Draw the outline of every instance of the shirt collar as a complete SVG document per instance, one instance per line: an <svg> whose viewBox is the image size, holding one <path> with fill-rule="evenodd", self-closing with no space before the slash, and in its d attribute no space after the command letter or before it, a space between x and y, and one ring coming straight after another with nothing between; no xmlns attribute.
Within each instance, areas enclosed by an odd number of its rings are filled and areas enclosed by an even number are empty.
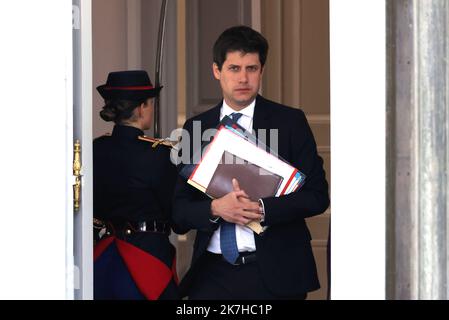
<svg viewBox="0 0 449 320"><path fill-rule="evenodd" d="M237 111L233 109L227 104L225 100L223 100L223 104L221 110L221 115L220 119L221 119L225 116L228 116L233 113L240 113L243 115L252 119L254 115L255 104L256 100L254 99L248 106L243 109L239 111Z"/></svg>

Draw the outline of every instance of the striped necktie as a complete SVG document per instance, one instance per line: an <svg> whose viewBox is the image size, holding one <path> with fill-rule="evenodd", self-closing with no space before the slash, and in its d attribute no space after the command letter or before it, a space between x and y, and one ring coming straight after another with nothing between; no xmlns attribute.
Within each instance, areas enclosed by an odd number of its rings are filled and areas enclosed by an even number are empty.
<svg viewBox="0 0 449 320"><path fill-rule="evenodd" d="M235 224L223 220L221 224L220 233L220 245L222 253L224 259L232 264L234 264L237 259L239 255L237 244L235 229ZM237 122L242 115L241 113L232 113L230 116L233 121Z"/></svg>

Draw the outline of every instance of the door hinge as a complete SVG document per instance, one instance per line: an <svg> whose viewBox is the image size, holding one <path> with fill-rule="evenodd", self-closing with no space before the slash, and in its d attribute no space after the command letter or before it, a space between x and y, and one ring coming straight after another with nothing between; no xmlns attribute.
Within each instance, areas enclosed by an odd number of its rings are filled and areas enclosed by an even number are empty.
<svg viewBox="0 0 449 320"><path fill-rule="evenodd" d="M75 178L75 183L73 187L74 211L78 211L80 207L81 193L81 176L82 178L81 171L82 167L81 162L81 145L79 140L76 140L74 147L73 173L73 174Z"/></svg>

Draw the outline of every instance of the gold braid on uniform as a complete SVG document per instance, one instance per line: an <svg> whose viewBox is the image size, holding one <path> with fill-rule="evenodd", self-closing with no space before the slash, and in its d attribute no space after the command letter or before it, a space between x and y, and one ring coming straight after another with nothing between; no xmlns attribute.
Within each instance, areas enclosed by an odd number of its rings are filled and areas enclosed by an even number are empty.
<svg viewBox="0 0 449 320"><path fill-rule="evenodd" d="M139 136L138 139L144 141L146 141L152 143L152 147L155 148L159 145L163 145L176 149L176 145L178 144L178 141L174 141L170 140L167 138L163 139L153 138L146 136Z"/></svg>

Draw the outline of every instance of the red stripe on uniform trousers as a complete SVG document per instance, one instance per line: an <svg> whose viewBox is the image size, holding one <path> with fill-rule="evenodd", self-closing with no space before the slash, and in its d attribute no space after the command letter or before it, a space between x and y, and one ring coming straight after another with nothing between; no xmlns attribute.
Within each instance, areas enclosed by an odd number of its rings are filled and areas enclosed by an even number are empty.
<svg viewBox="0 0 449 320"><path fill-rule="evenodd" d="M164 263L147 252L132 245L122 240L116 239L116 244L120 255L123 259L132 277L140 291L148 300L157 300L169 283L172 277L172 270Z"/></svg>

